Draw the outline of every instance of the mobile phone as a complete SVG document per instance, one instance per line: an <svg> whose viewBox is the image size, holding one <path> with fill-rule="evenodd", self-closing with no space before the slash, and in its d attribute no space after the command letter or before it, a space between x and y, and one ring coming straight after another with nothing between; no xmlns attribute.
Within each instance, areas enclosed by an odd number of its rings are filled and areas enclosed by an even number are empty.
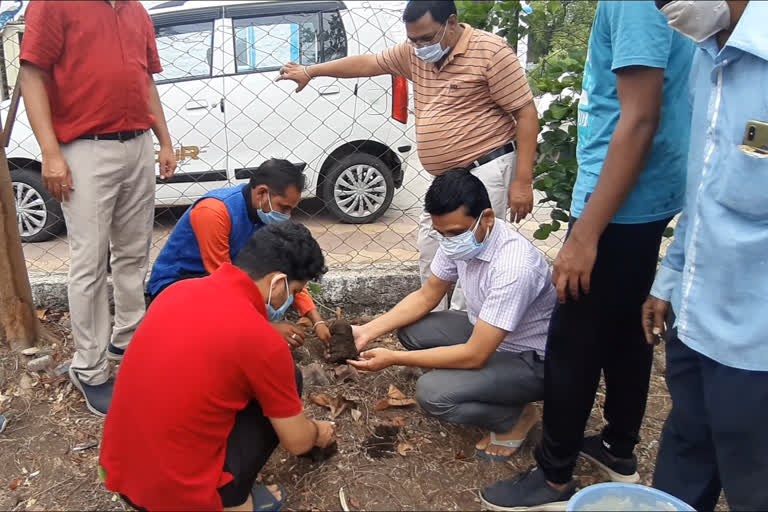
<svg viewBox="0 0 768 512"><path fill-rule="evenodd" d="M760 153L768 154L768 122L765 122L752 120L747 122L743 141L743 145L751 148Z"/></svg>

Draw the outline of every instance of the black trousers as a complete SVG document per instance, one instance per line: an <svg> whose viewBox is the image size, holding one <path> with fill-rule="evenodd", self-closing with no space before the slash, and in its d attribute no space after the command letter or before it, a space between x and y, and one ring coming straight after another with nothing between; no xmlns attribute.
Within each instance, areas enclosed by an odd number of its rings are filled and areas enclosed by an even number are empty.
<svg viewBox="0 0 768 512"><path fill-rule="evenodd" d="M551 483L565 483L570 481L583 441L585 427L591 411L602 370L606 383L605 415L608 424L601 435L616 457L631 457L645 411L652 360L652 347L646 343L641 324L641 308L649 293L655 274L662 234L670 219L642 224L609 224L600 239L589 294L556 306L551 320L546 351L544 393L543 438L535 453L537 463Z"/></svg>
<svg viewBox="0 0 768 512"><path fill-rule="evenodd" d="M145 293L145 299L147 308L155 299L161 293L167 288L176 282L188 279L200 278L209 276L211 274L205 273L192 273L182 272L177 280L167 284L160 288L156 294L152 295L146 292Z"/></svg>
<svg viewBox="0 0 768 512"><path fill-rule="evenodd" d="M254 400L248 404L246 408L237 413L234 426L228 438L224 467L224 471L231 473L234 478L232 482L218 489L224 507L233 507L241 505L248 499L259 473L279 444L279 440L268 418L264 415L258 402ZM295 375L299 397L302 393L303 383L301 371L295 366ZM128 497L122 496L126 503L137 510L143 511L147 510L132 503Z"/></svg>
<svg viewBox="0 0 768 512"><path fill-rule="evenodd" d="M663 429L654 478L654 486L685 501L700 511L713 511L723 488L731 510L744 511L768 511L768 418L768 372L747 371L725 366L693 350L680 341L674 330L666 346L667 369L666 380L674 404Z"/></svg>

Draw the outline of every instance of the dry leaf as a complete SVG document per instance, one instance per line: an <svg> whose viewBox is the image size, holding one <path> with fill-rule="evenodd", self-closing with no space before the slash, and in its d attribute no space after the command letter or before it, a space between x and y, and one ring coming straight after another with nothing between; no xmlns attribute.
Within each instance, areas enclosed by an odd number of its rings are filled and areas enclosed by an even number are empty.
<svg viewBox="0 0 768 512"><path fill-rule="evenodd" d="M405 399L407 398L404 393L401 392L398 388L391 384L390 384L388 392L388 398L395 399Z"/></svg>
<svg viewBox="0 0 768 512"><path fill-rule="evenodd" d="M348 500L349 504L356 509L360 509L361 508L359 503L355 498L354 496L350 496Z"/></svg>
<svg viewBox="0 0 768 512"><path fill-rule="evenodd" d="M331 408L331 403L329 397L325 394L311 395L311 401L315 404L324 407Z"/></svg>
<svg viewBox="0 0 768 512"><path fill-rule="evenodd" d="M48 309L37 309L36 311L37 317L40 321L41 320L45 319L46 315L47 315Z"/></svg>
<svg viewBox="0 0 768 512"><path fill-rule="evenodd" d="M22 354L26 356L30 356L35 355L41 351L38 347L30 347L21 351Z"/></svg>
<svg viewBox="0 0 768 512"><path fill-rule="evenodd" d="M463 449L462 449L456 454L455 458L458 460L462 460L466 458L465 453Z"/></svg>
<svg viewBox="0 0 768 512"><path fill-rule="evenodd" d="M309 318L305 317L301 317L298 321L297 323L299 327L310 329L314 326L312 322Z"/></svg>
<svg viewBox="0 0 768 512"><path fill-rule="evenodd" d="M352 409L351 411L351 415L353 419L355 422L359 421L362 415L361 411L357 409Z"/></svg>
<svg viewBox="0 0 768 512"><path fill-rule="evenodd" d="M338 395L331 399L330 405L331 413L331 418L335 419L339 416L345 411L352 408L355 404L355 402L348 400L341 395Z"/></svg>
<svg viewBox="0 0 768 512"><path fill-rule="evenodd" d="M14 490L20 486L23 482L23 478L18 478L14 480L13 480L9 485L10 490Z"/></svg>
<svg viewBox="0 0 768 512"><path fill-rule="evenodd" d="M403 427L405 426L405 418L401 416L397 416L392 419L392 424L396 426Z"/></svg>
<svg viewBox="0 0 768 512"><path fill-rule="evenodd" d="M414 447L410 444L406 442L403 442L398 444L397 451L401 456L405 456L408 451L413 451Z"/></svg>
<svg viewBox="0 0 768 512"><path fill-rule="evenodd" d="M390 406L387 399L382 399L384 400L380 400L375 404L374 409L375 411L379 411L384 410L389 408Z"/></svg>

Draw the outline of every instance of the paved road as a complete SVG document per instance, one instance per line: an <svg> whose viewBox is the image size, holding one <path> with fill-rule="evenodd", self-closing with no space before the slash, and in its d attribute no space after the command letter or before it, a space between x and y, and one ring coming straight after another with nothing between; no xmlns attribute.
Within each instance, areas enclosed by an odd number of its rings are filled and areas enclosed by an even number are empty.
<svg viewBox="0 0 768 512"><path fill-rule="evenodd" d="M328 264L346 264L393 263L418 260L417 241L417 224L425 193L431 180L410 162L404 180L404 186L396 191L391 207L379 220L371 224L357 225L339 223L323 206L323 202L318 199L310 199L302 202L294 219L307 225L325 252ZM68 248L65 237L48 242L25 244L24 249L29 272L68 272ZM184 208L157 209L151 254L152 260L156 257L176 221L184 213ZM549 208L538 208L533 216L520 226L520 231L530 239L540 223L549 220ZM535 241L536 245L553 259L564 233L559 233L545 241Z"/></svg>

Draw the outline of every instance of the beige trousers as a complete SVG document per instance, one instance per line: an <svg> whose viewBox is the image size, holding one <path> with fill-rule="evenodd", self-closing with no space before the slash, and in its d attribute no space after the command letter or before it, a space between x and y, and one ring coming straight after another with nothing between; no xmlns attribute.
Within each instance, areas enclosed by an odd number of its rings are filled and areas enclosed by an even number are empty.
<svg viewBox="0 0 768 512"><path fill-rule="evenodd" d="M504 155L479 167L474 168L471 172L483 182L489 195L492 208L496 217L506 219L508 204L508 189L515 175L517 156L516 151ZM441 236L432 228L431 216L423 210L419 220L419 230L417 240L420 253L419 258L420 276L422 285L427 281L431 274L430 267L438 248ZM450 309L462 311L466 309L463 291L457 282L451 300ZM448 302L445 296L433 311L442 311L447 309Z"/></svg>
<svg viewBox="0 0 768 512"><path fill-rule="evenodd" d="M76 351L71 365L83 382L94 386L105 382L110 375L106 352L109 342L124 350L145 313L144 282L147 271L154 215L155 183L155 158L151 133L147 133L126 142L110 141L76 140L60 147L71 171L74 190L62 206L67 228L70 253L68 293L73 338ZM107 256L110 249L115 305L114 330L111 322L107 282Z"/></svg>

